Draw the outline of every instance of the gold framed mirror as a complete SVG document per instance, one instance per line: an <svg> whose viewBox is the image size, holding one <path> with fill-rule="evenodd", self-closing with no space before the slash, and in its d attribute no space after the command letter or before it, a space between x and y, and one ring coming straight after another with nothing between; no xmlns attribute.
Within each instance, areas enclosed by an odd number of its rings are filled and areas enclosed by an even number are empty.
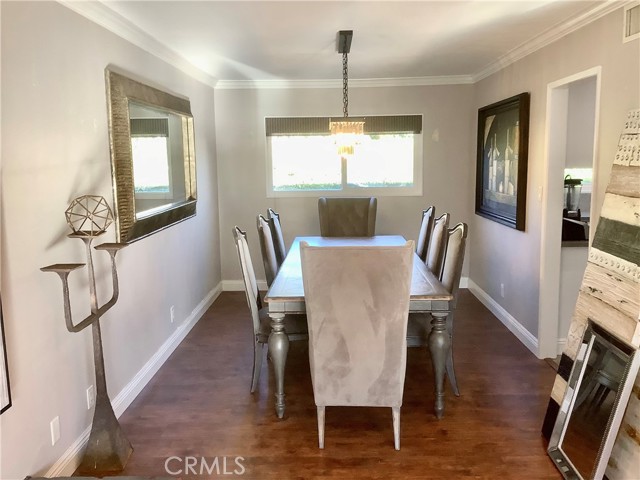
<svg viewBox="0 0 640 480"><path fill-rule="evenodd" d="M109 127L117 238L117 242L128 243L133 242L196 215L196 173L193 118L189 100L176 96L127 77L106 68L106 79L109 114Z"/></svg>

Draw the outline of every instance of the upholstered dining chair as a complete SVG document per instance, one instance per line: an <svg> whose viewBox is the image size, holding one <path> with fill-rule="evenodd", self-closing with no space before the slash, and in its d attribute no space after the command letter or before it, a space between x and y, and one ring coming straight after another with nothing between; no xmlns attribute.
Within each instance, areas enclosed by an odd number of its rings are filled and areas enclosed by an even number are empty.
<svg viewBox="0 0 640 480"><path fill-rule="evenodd" d="M275 249L271 227L269 222L263 215L259 214L257 217L257 229L258 233L267 285L270 287L279 269L280 265L278 262Z"/></svg>
<svg viewBox="0 0 640 480"><path fill-rule="evenodd" d="M254 358L250 392L252 393L256 390L260 375L264 353L264 347L267 343L271 328L267 308L262 306L254 270L245 232L236 226L232 229L240 264L245 288L247 302L251 315L254 337ZM284 320L285 330L290 341L303 340L308 340L306 315L286 315Z"/></svg>
<svg viewBox="0 0 640 480"><path fill-rule="evenodd" d="M435 219L428 246L425 263L427 267L435 276L439 278L442 270L442 266L446 247L447 235L447 230L449 225L450 213L445 213Z"/></svg>
<svg viewBox="0 0 640 480"><path fill-rule="evenodd" d="M275 249L276 259L279 266L283 263L286 256L286 250L281 224L280 217L279 213L275 212L272 208L269 208L267 212L268 214L268 218L272 232L274 248Z"/></svg>
<svg viewBox="0 0 640 480"><path fill-rule="evenodd" d="M460 223L447 231L446 247L440 280L443 285L453 296L453 309L447 317L446 326L451 342L451 346L446 361L446 373L453 391L456 396L460 395L454 368L453 357L453 325L454 313L457 302L462 269L464 260L468 227L465 223ZM409 315L407 339L407 345L411 347L428 346L428 335L431 328L430 322L431 316L427 314L413 313Z"/></svg>
<svg viewBox="0 0 640 480"><path fill-rule="evenodd" d="M318 203L320 230L322 236L333 237L369 237L375 235L375 228L377 208L377 199L373 197L344 198L340 197L320 197Z"/></svg>
<svg viewBox="0 0 640 480"><path fill-rule="evenodd" d="M435 213L435 206L430 206L422 212L422 219L418 237L416 243L416 254L424 261L426 261L426 257L430 238L431 238L431 233L433 229Z"/></svg>
<svg viewBox="0 0 640 480"><path fill-rule="evenodd" d="M309 334L309 354L314 397L317 407L319 448L324 448L324 422L326 406L359 406L392 407L395 450L400 448L400 408L402 403L406 364L406 334L414 250L414 242L410 241L403 246L335 247L313 247L301 241L301 260Z"/></svg>

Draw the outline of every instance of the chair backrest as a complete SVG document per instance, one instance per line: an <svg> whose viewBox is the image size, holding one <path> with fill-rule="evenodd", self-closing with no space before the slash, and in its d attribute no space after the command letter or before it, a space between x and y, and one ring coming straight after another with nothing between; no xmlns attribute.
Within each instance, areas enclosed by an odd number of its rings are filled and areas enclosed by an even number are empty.
<svg viewBox="0 0 640 480"><path fill-rule="evenodd" d="M273 239L271 228L268 220L261 214L257 216L257 227L263 262L267 284L270 287L279 269Z"/></svg>
<svg viewBox="0 0 640 480"><path fill-rule="evenodd" d="M334 247L313 247L301 241L301 259L309 335L309 351L312 380L316 405L401 406L406 364L406 339L414 246L414 241L409 241L404 246Z"/></svg>
<svg viewBox="0 0 640 480"><path fill-rule="evenodd" d="M246 232L242 231L237 225L233 229L233 234L235 242L242 273L248 306L251 312L254 334L258 333L260 329L259 311L262 307L254 269L252 262L246 237Z"/></svg>
<svg viewBox="0 0 640 480"><path fill-rule="evenodd" d="M426 258L426 264L430 271L439 278L441 273L445 250L446 248L447 232L449 221L450 213L445 213L434 220L434 224L428 247Z"/></svg>
<svg viewBox="0 0 640 480"><path fill-rule="evenodd" d="M422 212L422 219L419 234L416 243L416 253L424 262L426 259L427 251L430 238L434 223L435 211L435 206L431 206Z"/></svg>
<svg viewBox="0 0 640 480"><path fill-rule="evenodd" d="M375 228L377 208L377 199L373 197L346 198L332 197L331 198L321 197L318 202L319 218L321 235L329 237L367 237L375 235Z"/></svg>
<svg viewBox="0 0 640 480"><path fill-rule="evenodd" d="M277 261L279 266L281 266L286 256L286 249L283 236L280 219L280 215L272 209L270 207L268 210L268 217L272 231L274 247Z"/></svg>
<svg viewBox="0 0 640 480"><path fill-rule="evenodd" d="M447 232L448 239L447 240L446 252L444 257L442 273L440 279L443 285L454 297L454 304L456 303L465 253L466 241L468 228L465 223L459 223Z"/></svg>

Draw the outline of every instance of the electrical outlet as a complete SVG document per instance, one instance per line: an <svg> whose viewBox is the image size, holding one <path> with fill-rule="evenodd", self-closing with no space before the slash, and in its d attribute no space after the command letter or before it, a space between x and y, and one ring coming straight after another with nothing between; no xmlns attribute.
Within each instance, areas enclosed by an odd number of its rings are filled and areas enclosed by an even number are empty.
<svg viewBox="0 0 640 480"><path fill-rule="evenodd" d="M504 283L501 283L500 286L500 293L502 298L506 297L505 296L505 294Z"/></svg>
<svg viewBox="0 0 640 480"><path fill-rule="evenodd" d="M94 406L95 402L95 390L93 385L91 385L86 389L87 409L89 410Z"/></svg>
<svg viewBox="0 0 640 480"><path fill-rule="evenodd" d="M50 426L51 440L52 446L54 446L60 438L60 430L59 417L57 416L50 422Z"/></svg>
<svg viewBox="0 0 640 480"><path fill-rule="evenodd" d="M170 308L170 317L171 323L174 323L175 317L175 306L172 305Z"/></svg>

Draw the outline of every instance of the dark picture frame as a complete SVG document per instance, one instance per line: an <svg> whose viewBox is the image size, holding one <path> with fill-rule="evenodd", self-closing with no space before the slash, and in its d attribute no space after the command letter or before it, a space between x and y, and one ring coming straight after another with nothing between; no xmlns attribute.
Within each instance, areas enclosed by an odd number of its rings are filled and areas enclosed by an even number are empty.
<svg viewBox="0 0 640 480"><path fill-rule="evenodd" d="M477 163L476 172L476 196L475 213L489 219L521 231L525 231L527 177L530 94L526 92L478 109Z"/></svg>
<svg viewBox="0 0 640 480"><path fill-rule="evenodd" d="M7 360L7 355L3 319L1 294L0 296L0 374L0 414L7 410L11 405L11 397L9 381L9 376Z"/></svg>

